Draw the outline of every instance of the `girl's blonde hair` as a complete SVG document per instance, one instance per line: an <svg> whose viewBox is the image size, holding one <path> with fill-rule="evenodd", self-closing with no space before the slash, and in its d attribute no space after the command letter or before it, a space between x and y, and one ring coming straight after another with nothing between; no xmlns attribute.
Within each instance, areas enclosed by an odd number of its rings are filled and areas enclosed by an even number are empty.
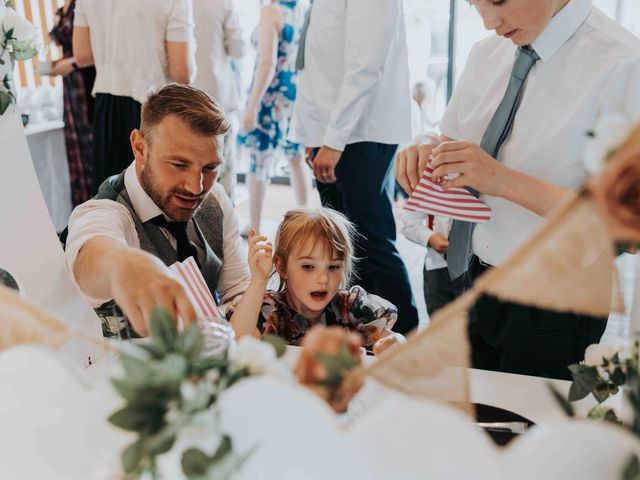
<svg viewBox="0 0 640 480"><path fill-rule="evenodd" d="M334 210L322 207L315 209L294 209L287 212L278 228L276 236L274 257L275 263L281 269L285 269L290 255L298 253L308 240L312 240L312 250L320 241L324 251L344 262L344 278L342 287L348 285L354 270L354 249L353 240L356 233L354 224L349 221L345 216ZM284 291L286 287L286 282L280 274L278 291Z"/></svg>

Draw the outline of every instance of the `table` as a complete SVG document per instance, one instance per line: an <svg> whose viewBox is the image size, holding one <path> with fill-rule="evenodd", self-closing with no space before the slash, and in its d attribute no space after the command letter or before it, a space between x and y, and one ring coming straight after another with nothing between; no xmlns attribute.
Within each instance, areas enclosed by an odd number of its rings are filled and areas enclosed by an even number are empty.
<svg viewBox="0 0 640 480"><path fill-rule="evenodd" d="M27 125L25 133L34 167L46 205L55 228L57 232L61 232L66 226L72 209L70 183L67 156L64 135L64 121L49 121L32 125Z"/></svg>

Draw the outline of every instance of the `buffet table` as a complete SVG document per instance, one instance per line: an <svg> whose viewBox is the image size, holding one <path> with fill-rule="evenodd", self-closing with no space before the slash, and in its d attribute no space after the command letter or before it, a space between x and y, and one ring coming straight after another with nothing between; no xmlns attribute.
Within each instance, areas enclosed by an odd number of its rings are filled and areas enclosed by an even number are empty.
<svg viewBox="0 0 640 480"><path fill-rule="evenodd" d="M50 121L26 126L25 133L34 167L46 205L55 228L57 232L61 232L66 226L72 209L69 174L64 134L64 121Z"/></svg>

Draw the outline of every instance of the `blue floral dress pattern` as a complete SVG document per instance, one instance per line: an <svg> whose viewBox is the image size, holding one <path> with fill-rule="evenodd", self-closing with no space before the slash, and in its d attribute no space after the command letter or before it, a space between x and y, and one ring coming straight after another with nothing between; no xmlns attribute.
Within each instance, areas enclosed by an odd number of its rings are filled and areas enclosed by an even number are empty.
<svg viewBox="0 0 640 480"><path fill-rule="evenodd" d="M251 159L250 172L266 178L270 157L274 150L281 148L290 156L297 154L302 147L287 140L287 136L294 102L296 97L298 73L295 69L295 62L298 45L305 16L308 8L307 3L302 0L280 0L273 3L281 8L284 19L284 25L278 40L277 62L274 77L266 91L258 108L256 128L238 137L238 141L250 149L252 154Z"/></svg>

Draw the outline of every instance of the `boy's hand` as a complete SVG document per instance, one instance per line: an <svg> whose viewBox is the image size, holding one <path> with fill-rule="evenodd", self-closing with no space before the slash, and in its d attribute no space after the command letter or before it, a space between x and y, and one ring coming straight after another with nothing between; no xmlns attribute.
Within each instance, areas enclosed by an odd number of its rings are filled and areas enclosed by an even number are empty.
<svg viewBox="0 0 640 480"><path fill-rule="evenodd" d="M435 233L430 236L428 241L427 246L432 249L439 253L446 253L448 248L448 239L441 234Z"/></svg>
<svg viewBox="0 0 640 480"><path fill-rule="evenodd" d="M252 278L266 283L272 271L273 263L272 255L273 253L273 247L271 243L267 241L267 237L256 235L254 228L249 232L248 241L249 245L248 258L248 262Z"/></svg>

